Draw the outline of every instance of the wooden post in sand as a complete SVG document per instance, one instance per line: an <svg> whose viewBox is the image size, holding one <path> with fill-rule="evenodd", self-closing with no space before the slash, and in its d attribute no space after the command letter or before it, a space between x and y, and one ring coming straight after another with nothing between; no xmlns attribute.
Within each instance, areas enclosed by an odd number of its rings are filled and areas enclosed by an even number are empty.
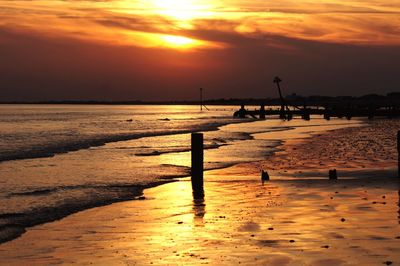
<svg viewBox="0 0 400 266"><path fill-rule="evenodd" d="M260 119L265 119L266 115L265 114L265 106L262 102L260 109L260 116L259 114Z"/></svg>
<svg viewBox="0 0 400 266"><path fill-rule="evenodd" d="M400 131L398 131L397 136L397 142L398 158L398 176L400 179Z"/></svg>
<svg viewBox="0 0 400 266"><path fill-rule="evenodd" d="M329 179L332 180L336 180L338 179L337 174L337 173L336 169L332 169L334 170L329 170Z"/></svg>
<svg viewBox="0 0 400 266"><path fill-rule="evenodd" d="M203 177L203 170L204 172L203 165L204 161L203 140L203 133L192 133L191 138L191 178L193 194L194 198L204 198Z"/></svg>

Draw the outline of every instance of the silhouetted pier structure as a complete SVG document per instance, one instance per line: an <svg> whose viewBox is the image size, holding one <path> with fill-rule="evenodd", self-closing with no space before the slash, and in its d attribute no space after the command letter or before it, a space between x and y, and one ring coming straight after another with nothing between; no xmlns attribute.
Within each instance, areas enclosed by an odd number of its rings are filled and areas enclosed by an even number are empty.
<svg viewBox="0 0 400 266"><path fill-rule="evenodd" d="M260 109L256 110L247 110L245 107L245 103L242 103L240 109L234 113L234 117L244 118L248 117L264 119L270 116L279 116L280 119L286 120L290 120L294 117L300 117L305 120L310 120L311 115L318 115L323 116L327 121L334 117L350 119L354 117L366 117L370 119L377 117L388 117L386 118L400 117L400 104L385 104L353 105L349 103L341 103L325 104L309 106L305 104L301 107L289 103L282 95L280 84L282 81L279 77L275 77L273 82L276 83L280 100L280 109L266 109L265 104L261 104Z"/></svg>
<svg viewBox="0 0 400 266"><path fill-rule="evenodd" d="M250 117L264 119L270 116L278 116L284 120L290 120L296 116L303 118L301 119L310 120L310 115L321 115L327 120L333 117L350 119L356 117L366 117L370 119L377 117L388 117L386 118L400 117L400 109L398 108L384 107L377 109L372 112L367 109L351 109L349 110L333 109L307 108L299 110L284 110L283 112L280 110L265 110L265 107L261 106L260 110L246 110L244 103L240 110L236 111L234 114L235 117L243 118Z"/></svg>

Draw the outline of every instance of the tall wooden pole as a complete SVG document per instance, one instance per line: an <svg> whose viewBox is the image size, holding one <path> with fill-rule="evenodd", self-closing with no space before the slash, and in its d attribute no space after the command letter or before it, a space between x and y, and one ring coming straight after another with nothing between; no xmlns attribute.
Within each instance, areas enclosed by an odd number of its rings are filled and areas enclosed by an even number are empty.
<svg viewBox="0 0 400 266"><path fill-rule="evenodd" d="M200 111L202 111L203 107L203 88L200 88Z"/></svg>
<svg viewBox="0 0 400 266"><path fill-rule="evenodd" d="M397 136L397 142L398 158L398 176L400 179L400 131L398 131Z"/></svg>
<svg viewBox="0 0 400 266"><path fill-rule="evenodd" d="M203 137L203 133L192 133L191 138L191 181L192 185L193 195L195 199L203 198L204 196L203 180L204 162L204 156Z"/></svg>
<svg viewBox="0 0 400 266"><path fill-rule="evenodd" d="M277 86L280 98L281 103L280 118L283 119L285 118L285 104L283 96L281 91L280 84L281 80L282 81L278 76L276 77L275 77L273 82L277 84Z"/></svg>

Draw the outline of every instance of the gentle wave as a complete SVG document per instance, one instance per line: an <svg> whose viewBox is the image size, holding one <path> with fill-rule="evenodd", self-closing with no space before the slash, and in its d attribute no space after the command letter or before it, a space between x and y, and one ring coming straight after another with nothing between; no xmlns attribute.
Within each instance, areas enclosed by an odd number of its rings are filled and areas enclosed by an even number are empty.
<svg viewBox="0 0 400 266"><path fill-rule="evenodd" d="M123 184L119 183L113 184L98 184L100 185L87 184L66 186L46 187L35 189L8 193L7 198L19 198L30 197L32 198L45 197L49 200L52 196L63 199L50 206L42 206L15 213L4 213L0 214L0 244L18 237L24 233L28 227L61 219L71 214L91 208L102 206L118 202L137 199L141 196L144 189L156 186L164 183L173 181L176 178L185 177L190 175L190 168L180 166L185 169L185 174L172 176L159 176L157 181L141 185L135 184ZM226 168L236 164L239 162L219 162L209 163L205 162L205 170L212 170ZM263 154L266 156L271 155L279 149L276 147L282 143L279 141L274 141ZM175 165L169 165L163 164L162 166L167 166L178 167Z"/></svg>
<svg viewBox="0 0 400 266"><path fill-rule="evenodd" d="M237 136L236 138L230 138L224 139L220 138L216 138L210 139L211 143L207 144L206 145L205 143L203 148L206 150L211 149L216 149L223 146L230 145L228 142L241 140L246 140L254 138L249 134L245 133L242 133L241 136ZM148 149L146 150L148 151L144 152L135 153L136 156L156 156L164 154L172 153L187 152L191 151L191 147L189 146L185 146L187 147L172 147L167 149L159 150L153 150L148 148L150 147L141 147Z"/></svg>
<svg viewBox="0 0 400 266"><path fill-rule="evenodd" d="M59 194L66 190L79 190L79 195L75 195L64 198L63 201L53 206L45 206L18 213L6 213L0 214L0 243L8 241L19 236L25 232L25 228L48 222L54 221L76 212L95 207L102 206L121 201L131 200L141 195L144 189L150 187L162 184L168 181L159 181L142 186L138 185L130 185L124 186L120 185L114 186L83 186L56 188L43 190L31 191L20 193L14 193L8 196L38 196L44 193L51 194Z"/></svg>
<svg viewBox="0 0 400 266"><path fill-rule="evenodd" d="M144 189L160 185L172 181L177 178L184 177L189 175L190 169L186 169L186 173L181 175L167 176L160 176L158 181L147 183L142 185L138 184L106 184L92 185L88 184L67 186L62 186L36 189L10 193L6 196L7 198L24 197L45 197L49 198L53 196L58 198L62 198L62 200L50 206L42 206L19 212L0 213L0 243L8 241L20 236L25 232L27 227L29 227L48 222L55 221L74 213L95 207L103 206L117 202L129 200L140 199Z"/></svg>
<svg viewBox="0 0 400 266"><path fill-rule="evenodd" d="M0 163L5 161L40 158L52 157L58 154L66 153L94 147L102 146L108 143L132 140L147 137L165 136L179 134L185 134L195 132L203 132L216 130L221 126L233 123L240 123L245 121L223 121L195 127L188 129L159 132L146 132L130 134L123 134L99 137L93 139L89 139L70 141L62 143L56 143L52 145L40 146L28 148L22 151L15 151L9 152L3 150L0 154Z"/></svg>

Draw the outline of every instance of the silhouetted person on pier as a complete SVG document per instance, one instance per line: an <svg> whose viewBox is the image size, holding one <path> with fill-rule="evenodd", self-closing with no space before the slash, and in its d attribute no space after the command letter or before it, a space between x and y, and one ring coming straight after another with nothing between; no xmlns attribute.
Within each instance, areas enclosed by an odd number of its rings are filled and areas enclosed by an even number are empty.
<svg viewBox="0 0 400 266"><path fill-rule="evenodd" d="M324 119L328 120L328 122L331 118L331 115L332 111L330 109L326 104L324 107Z"/></svg>
<svg viewBox="0 0 400 266"><path fill-rule="evenodd" d="M369 120L373 119L376 109L375 105L372 103L370 103L368 107L368 119L371 119Z"/></svg>
<svg viewBox="0 0 400 266"><path fill-rule="evenodd" d="M246 114L245 106L243 102L241 105L240 111L239 109L238 113L238 116L241 118L245 118Z"/></svg>
<svg viewBox="0 0 400 266"><path fill-rule="evenodd" d="M262 103L260 109L260 119L265 119L266 118L265 113L265 105L266 104Z"/></svg>
<svg viewBox="0 0 400 266"><path fill-rule="evenodd" d="M307 108L306 104L304 103L302 111L303 111L302 118L305 120L309 121L310 119L310 113L308 109Z"/></svg>

